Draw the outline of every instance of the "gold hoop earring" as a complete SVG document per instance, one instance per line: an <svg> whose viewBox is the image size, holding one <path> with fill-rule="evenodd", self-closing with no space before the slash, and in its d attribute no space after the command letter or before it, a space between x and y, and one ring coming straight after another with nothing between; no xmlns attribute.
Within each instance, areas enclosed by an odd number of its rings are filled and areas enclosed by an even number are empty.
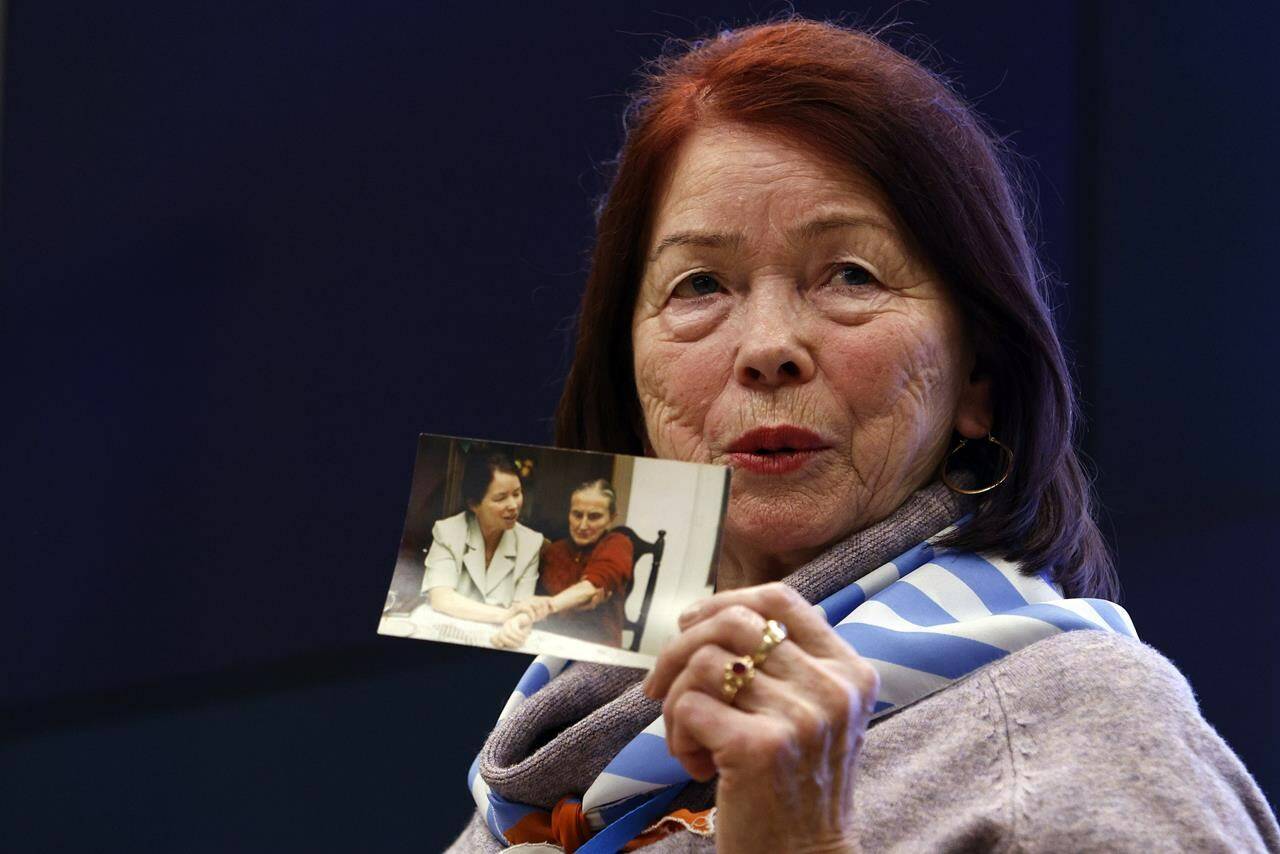
<svg viewBox="0 0 1280 854"><path fill-rule="evenodd" d="M970 495L982 494L990 491L1001 485L1007 478L1013 469L1014 455L1011 449L988 432L986 441L995 444L1002 452L1005 458L1005 464L1003 472L997 480L991 484L977 489L968 489L955 485L949 478L947 468L952 457L969 443L969 439L961 438L959 443L947 456L944 462L941 478L944 485L953 491L961 494Z"/></svg>

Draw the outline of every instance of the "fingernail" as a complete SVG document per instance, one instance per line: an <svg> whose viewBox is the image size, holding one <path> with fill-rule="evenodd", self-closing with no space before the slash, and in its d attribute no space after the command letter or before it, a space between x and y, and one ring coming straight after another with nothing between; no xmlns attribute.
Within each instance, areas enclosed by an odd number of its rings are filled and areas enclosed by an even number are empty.
<svg viewBox="0 0 1280 854"><path fill-rule="evenodd" d="M695 603L683 611L678 618L678 623L682 628L686 625L695 621L703 610L703 606L699 603Z"/></svg>

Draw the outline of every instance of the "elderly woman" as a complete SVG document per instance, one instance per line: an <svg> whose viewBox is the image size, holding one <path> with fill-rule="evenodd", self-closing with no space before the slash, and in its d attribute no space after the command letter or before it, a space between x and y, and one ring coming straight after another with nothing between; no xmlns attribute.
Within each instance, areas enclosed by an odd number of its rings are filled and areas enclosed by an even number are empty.
<svg viewBox="0 0 1280 854"><path fill-rule="evenodd" d="M1106 600L1117 587L1072 439L1075 400L1016 199L991 136L943 82L871 36L826 24L797 20L725 33L659 65L633 105L615 180L601 212L574 364L558 411L558 441L570 446L731 465L734 471L716 595L690 610L651 673L546 659L534 664L483 749L469 779L480 809L452 850L493 852L526 841L586 852L620 850L747 852L889 850L1280 850L1280 835L1269 807L1240 761L1201 717L1187 682L1165 658L1136 640L1126 614Z"/></svg>
<svg viewBox="0 0 1280 854"><path fill-rule="evenodd" d="M422 588L433 610L455 617L482 622L502 623L514 615L513 602L532 598L537 584L540 551L544 540L542 535L518 522L524 498L520 477L511 461L499 454L467 458L460 490L466 510L436 522L432 530L432 544L426 556Z"/></svg>
<svg viewBox="0 0 1280 854"><path fill-rule="evenodd" d="M608 480L600 479L581 484L571 493L568 517L569 536L543 548L536 596L526 603L517 603L518 614L508 620L494 642L496 646L513 648L522 645L535 621L545 621L540 628L587 641L617 647L622 645L625 597L633 573L633 545L626 533L610 531L617 519L616 495Z"/></svg>

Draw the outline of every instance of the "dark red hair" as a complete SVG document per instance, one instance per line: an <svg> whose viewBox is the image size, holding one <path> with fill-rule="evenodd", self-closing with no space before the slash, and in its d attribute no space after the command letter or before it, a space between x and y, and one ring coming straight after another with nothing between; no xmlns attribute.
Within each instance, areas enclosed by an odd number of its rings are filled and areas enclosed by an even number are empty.
<svg viewBox="0 0 1280 854"><path fill-rule="evenodd" d="M722 33L663 56L651 65L625 116L626 135L611 186L597 212L597 238L580 314L574 359L557 412L557 442L565 447L643 454L645 428L633 375L631 320L657 197L684 141L697 126L729 121L780 135L877 186L913 247L945 282L964 315L977 352L978 370L991 376L995 399L994 435L1016 451L1010 479L983 499L971 520L946 545L1001 554L1034 570L1049 567L1068 595L1115 597L1117 585L1109 553L1093 518L1091 489L1072 442L1077 409L1072 383L1042 290L1046 277L1031 246L1006 157L979 118L942 79L872 35L832 24L794 18Z"/></svg>

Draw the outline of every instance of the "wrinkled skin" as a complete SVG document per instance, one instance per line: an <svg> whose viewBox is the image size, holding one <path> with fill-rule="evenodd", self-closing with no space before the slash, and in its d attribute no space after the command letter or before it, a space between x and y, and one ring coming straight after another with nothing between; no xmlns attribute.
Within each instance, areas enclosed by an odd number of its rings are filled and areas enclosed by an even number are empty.
<svg viewBox="0 0 1280 854"><path fill-rule="evenodd" d="M615 521L616 515L610 508L610 498L598 490L584 489L573 493L571 497L568 524L571 540L580 548L587 548L596 543Z"/></svg>
<svg viewBox="0 0 1280 854"><path fill-rule="evenodd" d="M664 702L669 747L697 780L719 774L717 845L730 851L803 850L849 850L857 845L849 828L856 756L878 685L874 671L788 588L771 583L851 533L889 516L910 494L934 479L955 431L972 439L986 435L991 423L990 382L974 372L973 349L955 301L928 265L913 253L878 191L846 169L833 168L794 143L741 126L718 125L701 128L684 145L658 204L632 325L635 376L651 454L680 460L733 464L729 446L751 428L793 425L818 433L823 445L798 470L782 474L734 468L717 595L681 622L683 633L663 651L645 689ZM720 693L724 662L755 650L768 617L788 622L793 632L731 703Z"/></svg>

